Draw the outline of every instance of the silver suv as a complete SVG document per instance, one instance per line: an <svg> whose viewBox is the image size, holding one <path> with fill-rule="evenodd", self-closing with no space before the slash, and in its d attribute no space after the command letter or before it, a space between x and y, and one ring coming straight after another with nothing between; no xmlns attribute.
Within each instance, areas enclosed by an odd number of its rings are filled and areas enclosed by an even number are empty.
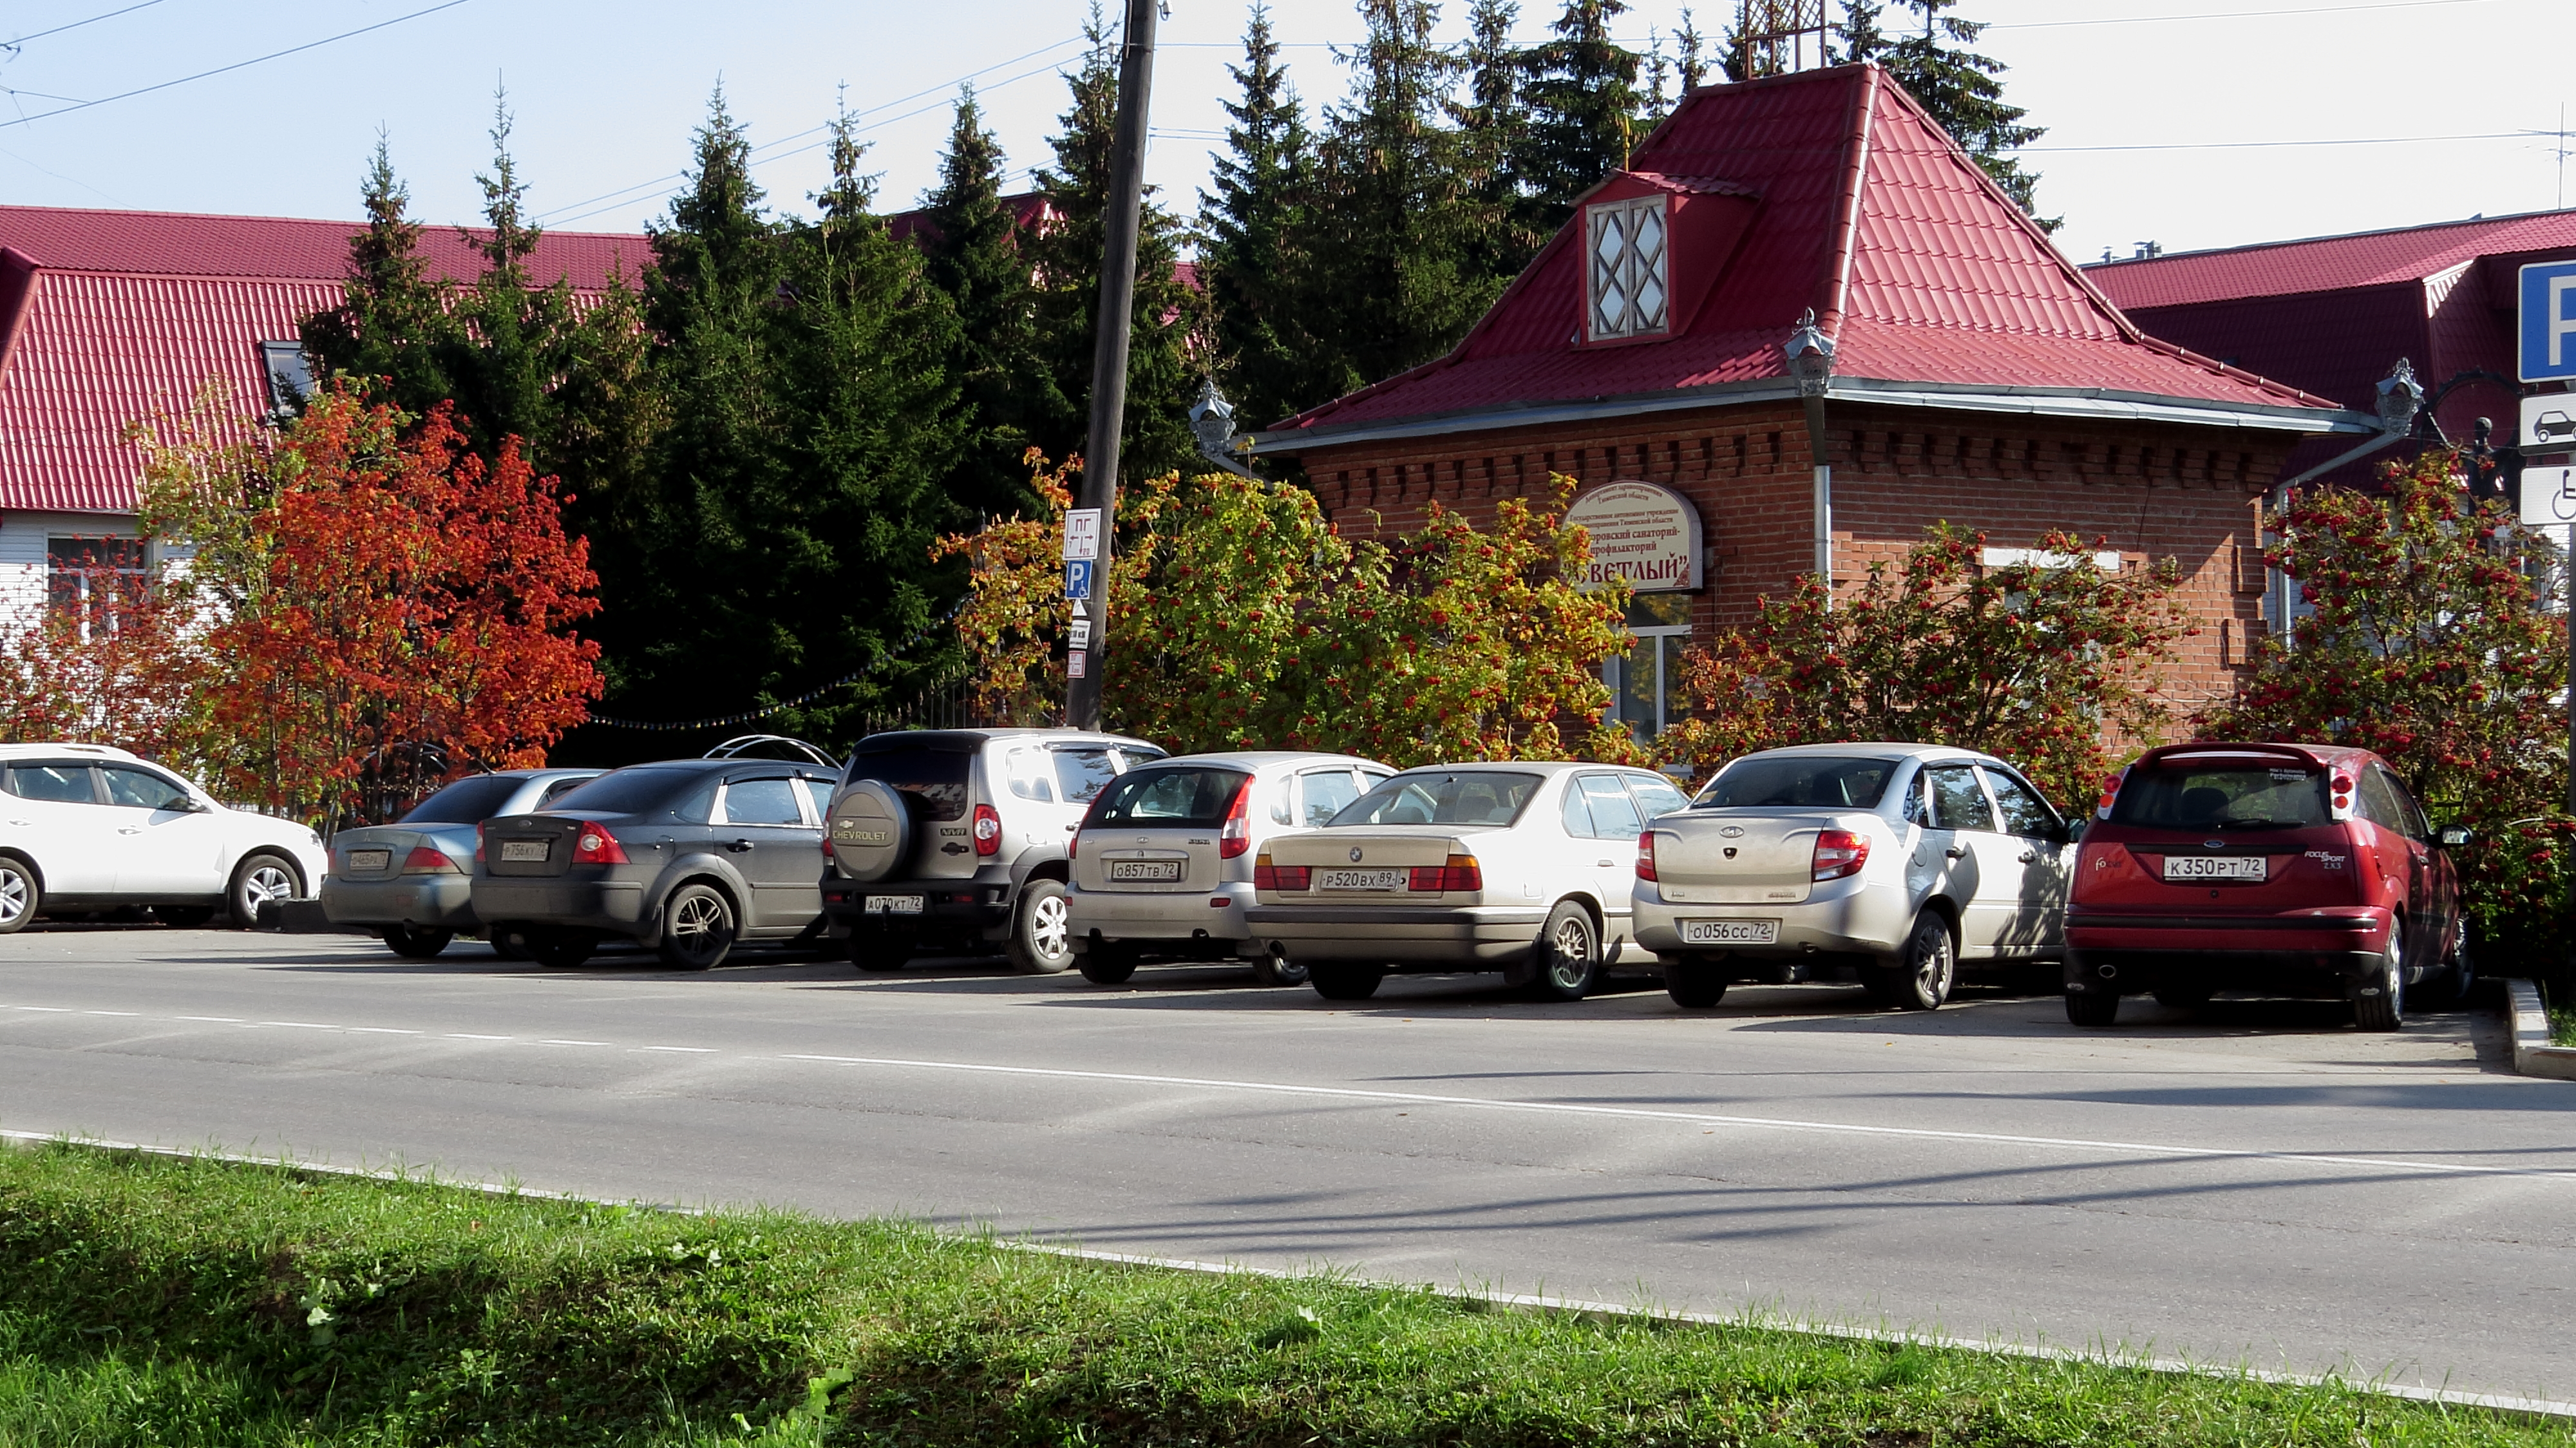
<svg viewBox="0 0 2576 1448"><path fill-rule="evenodd" d="M901 731L862 739L844 769L828 810L822 901L834 937L847 936L852 963L862 969L895 969L930 942L975 951L999 944L1016 970L1055 973L1075 963L1066 903L1070 842L1094 796L1132 765L1165 757L1165 751L1141 740L1085 730L1001 729Z"/></svg>

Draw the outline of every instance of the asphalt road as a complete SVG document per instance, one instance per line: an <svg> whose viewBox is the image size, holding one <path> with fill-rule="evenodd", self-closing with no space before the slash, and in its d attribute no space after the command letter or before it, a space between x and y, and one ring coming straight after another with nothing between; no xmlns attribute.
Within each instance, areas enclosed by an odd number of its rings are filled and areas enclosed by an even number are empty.
<svg viewBox="0 0 2576 1448"><path fill-rule="evenodd" d="M2576 1401L2576 1359L2563 1340L2576 1290L2576 1084L2511 1076L2493 1011L2421 1019L2396 1037L2356 1034L2332 1004L2226 1002L2195 1018L2132 1001L2114 1031L2074 1034L2055 999L1974 991L1935 1015L1866 1013L1854 987L1738 988L1717 1012L1681 1014L1658 989L1625 990L1568 1008L1515 1000L1474 977L1397 979L1357 1009L1211 967L1145 968L1130 989L1010 975L995 962L945 962L876 977L823 958L767 955L694 977L615 955L567 973L508 963L469 943L422 964L347 938L45 927L0 939L0 1129L387 1164L621 1200L789 1204L828 1214L911 1214L1121 1252L1291 1268L1329 1264L1380 1277L1702 1311L1765 1310L1795 1320L2063 1345Z"/></svg>

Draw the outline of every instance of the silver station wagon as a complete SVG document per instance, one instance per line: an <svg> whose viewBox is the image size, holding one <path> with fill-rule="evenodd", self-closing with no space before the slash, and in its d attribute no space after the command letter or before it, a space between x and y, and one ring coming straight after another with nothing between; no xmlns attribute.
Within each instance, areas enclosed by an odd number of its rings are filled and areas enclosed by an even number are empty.
<svg viewBox="0 0 2576 1448"><path fill-rule="evenodd" d="M1100 791L1075 838L1068 903L1074 948L1084 977L1102 985L1124 982L1145 955L1204 960L1250 957L1255 977L1266 985L1295 985L1308 979L1303 963L1257 945L1246 916L1253 904L1255 853L1285 830L1324 824L1394 772L1388 765L1347 755L1302 752L1233 752L1192 755L1140 765Z"/></svg>
<svg viewBox="0 0 2576 1448"><path fill-rule="evenodd" d="M1664 956L1667 988L1683 1007L1713 1007L1731 982L1857 977L1877 1003L1932 1010L1947 1000L1961 963L2008 968L2061 959L2071 828L2017 770L1992 756L1956 748L1902 743L1851 743L1763 751L1727 763L1685 810L1656 818L1639 843L1633 915L1638 942Z"/></svg>
<svg viewBox="0 0 2576 1448"><path fill-rule="evenodd" d="M1623 963L1657 964L1634 946L1629 915L1638 837L1644 818L1681 808L1684 795L1662 776L1642 769L1566 762L1497 762L1426 767L1394 775L1318 829L1281 835L1255 860L1258 903L1246 919L1266 950L1307 964L1314 989L1329 999L1365 999L1391 970L1433 972L1497 971L1553 1000L1579 1001L1606 968Z"/></svg>

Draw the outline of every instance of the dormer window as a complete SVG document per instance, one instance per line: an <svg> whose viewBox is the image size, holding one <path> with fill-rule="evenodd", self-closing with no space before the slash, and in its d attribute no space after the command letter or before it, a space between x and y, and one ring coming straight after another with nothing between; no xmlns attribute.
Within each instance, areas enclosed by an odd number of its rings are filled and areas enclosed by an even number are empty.
<svg viewBox="0 0 2576 1448"><path fill-rule="evenodd" d="M1668 331L1671 278L1665 198L1661 194L1589 206L1587 210L1587 309L1589 338L1596 341L1663 334Z"/></svg>

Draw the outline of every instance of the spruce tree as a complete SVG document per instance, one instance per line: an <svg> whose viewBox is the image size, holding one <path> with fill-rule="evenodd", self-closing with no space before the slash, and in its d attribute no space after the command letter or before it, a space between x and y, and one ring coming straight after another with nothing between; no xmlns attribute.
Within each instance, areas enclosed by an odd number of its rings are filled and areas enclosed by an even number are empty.
<svg viewBox="0 0 2576 1448"><path fill-rule="evenodd" d="M2045 134L2045 129L2022 124L2026 111L2002 101L2003 63L1968 50L1986 26L1949 14L1959 0L1897 0L1922 20L1922 32L1891 39L1880 21L1885 8L1881 0L1846 0L1844 17L1834 33L1840 58L1848 62L1876 60L1897 80L2007 194L2046 229L2054 232L2063 218L2037 218L2035 208L2036 173L2027 172L2009 152Z"/></svg>
<svg viewBox="0 0 2576 1448"><path fill-rule="evenodd" d="M349 266L340 306L306 318L298 331L318 376L340 374L369 393L416 413L452 394L455 386L446 369L453 359L447 343L458 331L451 307L453 287L431 274L418 248L423 227L408 216L409 193L392 166L388 138L380 134L362 181L362 203L368 219L365 229L351 237Z"/></svg>
<svg viewBox="0 0 2576 1448"><path fill-rule="evenodd" d="M1623 0L1569 0L1549 39L1523 55L1531 122L1516 168L1526 195L1524 213L1531 226L1550 235L1571 215L1575 198L1626 164L1630 149L1641 136L1637 126L1642 99L1636 89L1643 58L1617 44L1611 34L1612 22L1627 10Z"/></svg>
<svg viewBox="0 0 2576 1448"><path fill-rule="evenodd" d="M1520 18L1517 0L1474 0L1469 13L1469 37L1463 57L1466 75L1465 102L1451 105L1463 199L1470 210L1462 260L1466 276L1507 281L1525 267L1548 236L1532 224L1519 168L1529 140L1529 108L1523 96L1523 54L1511 35Z"/></svg>
<svg viewBox="0 0 2576 1448"><path fill-rule="evenodd" d="M446 339L460 425L478 451L492 457L505 437L521 437L529 462L542 474L562 471L557 445L563 430L555 391L566 365L578 311L568 278L535 287L527 264L543 235L527 218L526 189L508 145L513 123L505 93L496 90L492 141L495 153L490 171L475 176L484 197L486 234L475 242L486 260L481 276L457 297L459 328Z"/></svg>
<svg viewBox="0 0 2576 1448"><path fill-rule="evenodd" d="M1245 32L1243 62L1229 67L1240 96L1225 103L1229 115L1228 150L1212 157L1212 191L1201 193L1199 270L1214 316L1214 331L1228 390L1243 420L1264 426L1320 400L1300 286L1311 282L1310 259L1295 250L1312 197L1314 163L1302 103L1287 81L1265 2L1255 0Z"/></svg>
<svg viewBox="0 0 2576 1448"><path fill-rule="evenodd" d="M1677 68L1684 95L1706 82L1705 37L1697 30L1692 10L1686 7L1680 12L1682 24L1677 36Z"/></svg>
<svg viewBox="0 0 2576 1448"><path fill-rule="evenodd" d="M1037 172L1036 182L1057 216L1036 243L1042 281L1038 299L1040 329L1058 393L1072 406L1070 432L1048 451L1059 457L1080 450L1094 383L1093 376L1117 108L1118 47L1095 0L1085 29L1090 46L1067 80L1071 103L1052 142L1057 165ZM1150 186L1140 212L1121 447L1122 482L1179 469L1187 474L1205 469L1186 416L1206 370L1190 361L1192 334L1204 325L1205 301L1179 278L1179 225L1171 215L1153 202Z"/></svg>
<svg viewBox="0 0 2576 1448"><path fill-rule="evenodd" d="M1032 446L1061 449L1074 413L1038 350L1033 236L1022 230L1000 190L1005 160L970 87L961 88L937 186L921 199L930 223L921 240L927 278L945 297L957 323L945 369L958 385L967 422L946 487L959 505L976 514L1016 514L1034 502L1023 454Z"/></svg>

